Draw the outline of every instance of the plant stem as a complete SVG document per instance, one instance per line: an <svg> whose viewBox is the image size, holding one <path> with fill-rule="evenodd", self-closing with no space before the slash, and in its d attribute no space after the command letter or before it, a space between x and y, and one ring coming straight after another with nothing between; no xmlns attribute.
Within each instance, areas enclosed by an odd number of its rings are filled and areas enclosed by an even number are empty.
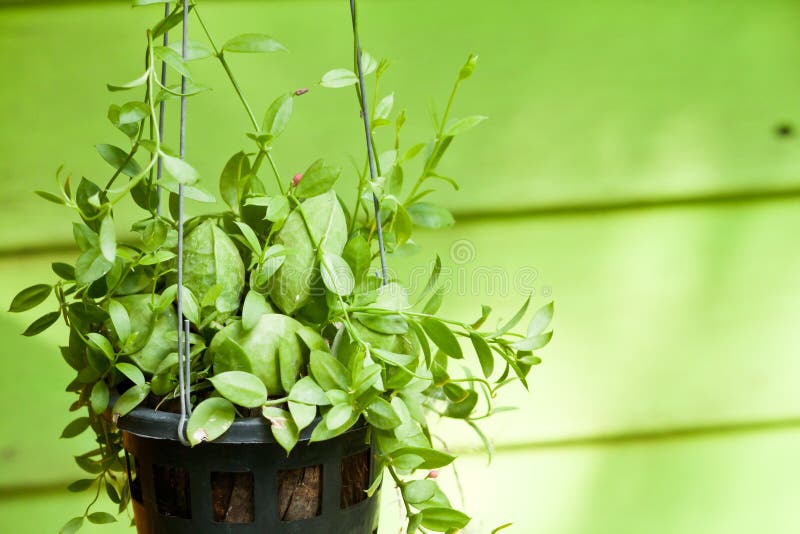
<svg viewBox="0 0 800 534"><path fill-rule="evenodd" d="M401 490L405 487L406 483L400 479L392 465L389 462L386 467L395 483ZM405 497L402 500L406 510L407 516L413 515L412 511L409 504L405 501Z"/></svg>
<svg viewBox="0 0 800 534"><path fill-rule="evenodd" d="M256 132L261 132L260 127L256 118L238 83L224 56L224 52L220 52L217 56L228 76L240 100L243 105Z"/></svg>
<svg viewBox="0 0 800 534"><path fill-rule="evenodd" d="M459 76L454 84L447 102L445 110L439 125L431 155L426 162L421 174L407 198L406 203L413 199L419 189L432 170L431 162L438 152L442 142L444 133L444 129L454 100L461 81Z"/></svg>
<svg viewBox="0 0 800 534"><path fill-rule="evenodd" d="M266 150L266 157L269 162L276 180L277 185L279 190L282 195L286 193L281 183L280 176L273 158L270 152Z"/></svg>
<svg viewBox="0 0 800 534"><path fill-rule="evenodd" d="M260 132L260 127L256 118L227 61L224 56L224 50L220 50L207 28L202 18L196 5L194 8L194 13L212 48L215 57L219 60L225 71L235 91L244 107L253 126L256 132Z"/></svg>

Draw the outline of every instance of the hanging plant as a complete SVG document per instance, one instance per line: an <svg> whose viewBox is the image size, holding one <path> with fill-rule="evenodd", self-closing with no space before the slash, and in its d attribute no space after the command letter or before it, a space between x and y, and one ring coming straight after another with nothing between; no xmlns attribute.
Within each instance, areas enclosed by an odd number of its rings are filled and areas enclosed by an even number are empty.
<svg viewBox="0 0 800 534"><path fill-rule="evenodd" d="M104 492L122 513L133 498L139 532L169 531L148 519L146 507L156 507L162 515L180 517L193 500L181 470L149 460L150 473L142 478L142 461L174 446L178 458L216 446L227 456L248 455L241 443L274 443L295 466L307 451L333 450L345 455L344 437L370 447L364 464L342 462L341 487L368 471L367 483L342 499L342 507L374 495L387 473L399 489L407 515L408 531L450 532L465 527L471 518L454 507L437 483L437 472L455 458L432 440L431 418L458 419L475 431L490 453L491 444L477 424L494 412L497 392L515 381L527 387L526 375L541 360L533 353L549 343L552 302L536 311L524 335L514 331L528 311L529 298L512 318L497 328L487 328L488 306L470 323L438 314L446 292L438 281L442 265L436 256L425 288L412 298L399 280L388 277L385 255L415 248L412 238L415 228L438 229L454 224L450 212L426 198L439 185L457 184L438 170L454 140L485 119L481 116L450 119L457 90L472 75L478 57L471 54L460 70L430 139L407 147L400 141L407 113L394 113L394 93L381 97L377 91L389 64L361 51L353 2L354 69L334 69L321 76L322 88L354 87L365 128L367 152L352 204L345 204L333 189L342 171L321 159L294 176L279 172L275 153L303 89L281 93L258 121L227 62L229 54L278 52L286 49L270 36L250 33L232 37L220 47L210 34L196 4L166 6L165 17L147 32L144 72L130 83L107 86L115 95L141 94L141 99L122 98L107 111L110 122L129 139L127 148L101 143L97 152L113 169L105 181L57 176L58 191L36 193L77 213L72 232L80 252L75 264L53 263L56 283L31 286L14 297L10 310L19 313L44 304L53 293L58 306L31 324L24 335L37 335L62 318L70 332L61 354L76 375L66 388L78 396L69 411L83 413L65 427L62 437L73 438L92 428L97 445L75 460L91 476L73 483L69 491L93 491L87 511L69 521L61 532L75 532L85 522L115 522L115 515L93 509ZM215 212L208 176L183 159L183 135L178 152L164 144L164 107L202 93L205 87L192 78L191 63L208 57L220 63L250 120L249 145L231 157L221 171L218 190L226 209ZM253 481L239 473L211 473L215 521L254 522ZM277 509L283 521L320 515L321 497L295 492L296 487L323 487L321 471L305 467L278 476ZM135 237L118 236L117 206L133 200L142 216L130 226ZM205 42L186 41L186 20L190 10L206 38ZM209 205L202 215L184 219L183 200ZM410 183L403 183L407 164L421 161L422 172ZM387 151L378 153L374 133L389 129ZM184 43L168 44L167 32L183 24ZM161 493L157 504L147 505L146 486ZM181 84L167 84L166 68L181 77ZM374 517L362 521L364 532L372 532ZM153 434L140 430L150 423L159 429ZM236 502L249 486L250 501ZM134 6L165 2L134 0Z"/></svg>

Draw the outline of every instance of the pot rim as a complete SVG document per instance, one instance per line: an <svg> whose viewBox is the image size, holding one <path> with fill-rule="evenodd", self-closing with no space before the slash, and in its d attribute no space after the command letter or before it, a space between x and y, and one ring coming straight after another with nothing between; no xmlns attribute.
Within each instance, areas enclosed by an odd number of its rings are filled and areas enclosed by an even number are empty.
<svg viewBox="0 0 800 534"><path fill-rule="evenodd" d="M179 441L177 431L180 418L180 414L161 411L139 406L117 420L117 425L119 429L144 438ZM223 435L207 443L212 444L277 444L269 426L263 417L247 417L235 419L233 424ZM300 432L298 443L308 443L312 432L321 421L321 417L317 416L311 424ZM353 426L337 437L361 431L367 426L363 419L359 419Z"/></svg>

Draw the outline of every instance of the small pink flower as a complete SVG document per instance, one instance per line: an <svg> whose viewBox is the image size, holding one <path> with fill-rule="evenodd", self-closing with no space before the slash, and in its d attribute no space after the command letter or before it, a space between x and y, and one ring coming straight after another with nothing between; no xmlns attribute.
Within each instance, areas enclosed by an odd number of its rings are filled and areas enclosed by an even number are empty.
<svg viewBox="0 0 800 534"><path fill-rule="evenodd" d="M295 174L292 180L292 183L293 187L297 187L302 178L302 174L300 173L296 173L298 174Z"/></svg>
<svg viewBox="0 0 800 534"><path fill-rule="evenodd" d="M302 88L295 90L294 93L295 96L300 96L308 92L310 90L307 88Z"/></svg>
<svg viewBox="0 0 800 534"><path fill-rule="evenodd" d="M430 479L434 479L438 478L439 474L439 470L431 470L428 474L426 478Z"/></svg>

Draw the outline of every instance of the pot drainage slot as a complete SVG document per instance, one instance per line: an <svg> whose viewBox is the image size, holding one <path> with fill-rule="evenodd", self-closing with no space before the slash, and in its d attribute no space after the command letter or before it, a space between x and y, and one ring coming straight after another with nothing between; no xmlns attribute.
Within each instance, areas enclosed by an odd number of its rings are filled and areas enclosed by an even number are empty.
<svg viewBox="0 0 800 534"><path fill-rule="evenodd" d="M345 509L364 501L367 497L366 491L369 487L371 478L370 473L370 452L368 448L367 450L342 458L340 471L341 475L340 508Z"/></svg>
<svg viewBox="0 0 800 534"><path fill-rule="evenodd" d="M211 472L212 502L215 522L230 523L254 523L254 479L253 472Z"/></svg>
<svg viewBox="0 0 800 534"><path fill-rule="evenodd" d="M179 467L158 465L153 465L153 479L158 513L162 515L190 519L191 515L190 477L187 470Z"/></svg>
<svg viewBox="0 0 800 534"><path fill-rule="evenodd" d="M312 518L321 514L322 492L322 465L317 465L298 469L278 471L278 513L281 521L292 521Z"/></svg>
<svg viewBox="0 0 800 534"><path fill-rule="evenodd" d="M129 485L131 498L140 504L143 504L141 482L138 475L138 463L134 455L126 453L127 463L128 461L129 477L130 482Z"/></svg>

